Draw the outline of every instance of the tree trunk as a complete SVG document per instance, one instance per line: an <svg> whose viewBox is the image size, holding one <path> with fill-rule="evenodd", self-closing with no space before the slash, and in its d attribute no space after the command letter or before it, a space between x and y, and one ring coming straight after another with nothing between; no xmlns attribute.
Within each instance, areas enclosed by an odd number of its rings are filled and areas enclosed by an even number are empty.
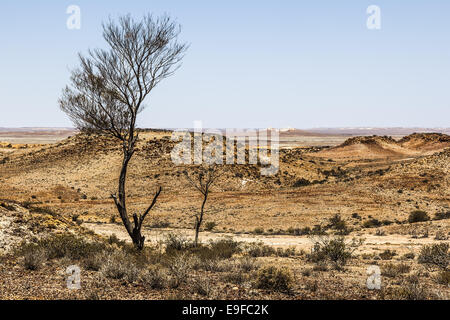
<svg viewBox="0 0 450 320"><path fill-rule="evenodd" d="M208 194L209 193L205 193L201 208L200 217L196 217L195 234L195 247L199 246L198 245L198 238L200 230L201 225L203 220L204 210L205 205L207 200Z"/></svg>
<svg viewBox="0 0 450 320"><path fill-rule="evenodd" d="M133 215L134 221L134 227L131 223L128 216L126 204L126 182L127 170L129 162L134 153L134 144L129 147L123 147L123 151L124 155L122 166L119 178L118 189L118 200L114 199L122 221L133 243L137 249L142 250L144 246L145 237L141 233L142 221L140 221L137 215Z"/></svg>

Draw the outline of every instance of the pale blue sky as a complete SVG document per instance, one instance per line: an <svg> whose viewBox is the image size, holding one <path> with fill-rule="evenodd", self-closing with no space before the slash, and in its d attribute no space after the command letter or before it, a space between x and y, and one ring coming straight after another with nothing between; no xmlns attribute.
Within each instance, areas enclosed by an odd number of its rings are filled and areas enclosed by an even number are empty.
<svg viewBox="0 0 450 320"><path fill-rule="evenodd" d="M77 52L105 45L101 37L101 22L111 16L129 13L138 17L147 12L158 14L166 12L174 16L183 27L182 38L191 44L182 68L172 77L156 88L147 102L149 108L141 114L140 127L192 127L194 120L202 120L205 127L276 127L399 126L450 127L450 2L446 0L413 1L409 0L312 0L306 1L218 0L149 0L103 1L97 0L43 1L2 0L0 6L0 32L1 36L0 67L0 127L41 126L70 126L68 119L58 108L57 100L69 77L69 69L77 65ZM378 31L366 29L367 7L373 4L381 8L382 29ZM81 6L81 30L68 30L66 8L72 4Z"/></svg>

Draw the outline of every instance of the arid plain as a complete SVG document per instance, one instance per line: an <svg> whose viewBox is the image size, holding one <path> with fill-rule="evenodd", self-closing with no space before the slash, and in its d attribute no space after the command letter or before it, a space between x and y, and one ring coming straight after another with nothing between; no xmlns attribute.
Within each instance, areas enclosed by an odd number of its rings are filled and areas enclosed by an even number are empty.
<svg viewBox="0 0 450 320"><path fill-rule="evenodd" d="M142 212L149 205L158 186L164 189L144 226L150 264L145 264L134 278L108 276L105 266L89 267L88 257L65 256L43 259L35 269L27 267L27 256L21 250L29 243L39 244L40 239L63 234L71 234L125 250L128 235L123 227L111 197L115 193L121 162L120 145L112 139L92 134L81 134L67 129L57 130L36 129L31 131L0 131L0 212L0 298L55 299L75 298L124 299L203 299L208 298L239 299L449 299L448 249L443 253L444 265L427 260L426 250L439 250L449 244L450 223L450 137L444 133L417 133L392 130L381 131L384 135L371 135L371 130L342 133L331 131L311 132L292 130L281 133L280 168L275 176L260 176L259 165L225 165L220 168L221 174L206 204L205 224L199 239L207 246L210 242L212 250L220 243L238 247L223 259L207 258L208 265L194 253L183 259L190 261L183 281L176 281L176 256L154 256L177 243L181 246L193 238L194 214L200 209L201 197L185 178L182 172L193 167L173 165L170 154L176 142L171 141L171 131L145 130L141 132L138 149L130 165L127 183L129 212ZM82 286L79 291L65 288L65 268L72 263L82 265ZM381 289L371 290L367 286L369 266L378 266L381 271ZM331 242L345 247L338 258L316 255ZM168 274L155 276L153 266L161 266ZM284 284L279 287L273 284L273 276ZM167 283L154 286L155 278Z"/></svg>

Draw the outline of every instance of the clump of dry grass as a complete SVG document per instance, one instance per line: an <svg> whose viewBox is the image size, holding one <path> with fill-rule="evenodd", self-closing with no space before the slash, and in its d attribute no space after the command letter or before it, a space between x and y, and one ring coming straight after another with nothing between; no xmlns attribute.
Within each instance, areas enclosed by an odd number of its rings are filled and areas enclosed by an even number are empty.
<svg viewBox="0 0 450 320"><path fill-rule="evenodd" d="M384 265L382 269L382 275L387 276L385 277L390 277L394 278L402 274L409 273L411 270L411 266L407 264L403 263L397 264L389 263L385 265Z"/></svg>

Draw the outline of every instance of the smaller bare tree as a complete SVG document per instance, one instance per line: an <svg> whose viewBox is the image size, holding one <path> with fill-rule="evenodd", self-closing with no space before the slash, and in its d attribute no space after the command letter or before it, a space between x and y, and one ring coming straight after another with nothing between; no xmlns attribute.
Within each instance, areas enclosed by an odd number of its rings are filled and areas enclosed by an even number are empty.
<svg viewBox="0 0 450 320"><path fill-rule="evenodd" d="M200 166L197 168L190 174L185 170L184 173L189 183L201 193L203 197L200 212L194 215L195 219L195 223L194 227L195 231L195 238L194 243L197 248L198 244L198 239L200 230L204 217L205 207L211 188L215 183L220 175L219 174L218 168L215 164L211 166Z"/></svg>

